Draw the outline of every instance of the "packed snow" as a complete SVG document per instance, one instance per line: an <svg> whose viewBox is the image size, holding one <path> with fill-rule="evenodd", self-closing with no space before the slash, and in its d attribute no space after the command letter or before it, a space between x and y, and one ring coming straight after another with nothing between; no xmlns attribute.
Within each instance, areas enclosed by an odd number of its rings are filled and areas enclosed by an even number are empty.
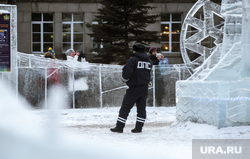
<svg viewBox="0 0 250 159"><path fill-rule="evenodd" d="M49 109L45 110L33 110L20 96L18 102L15 98L14 94L0 83L0 155L0 159L67 159L83 159L98 159L103 158L111 159L115 158L146 159L175 159L192 158L192 139L250 139L250 126L230 127L218 129L217 127L211 125L194 123L190 122L182 123L177 122L175 114L177 107L147 107L147 120L142 133L130 133L134 127L136 119L136 107L132 109L129 116L123 133L112 133L109 129L115 125L119 110L119 106L115 107L83 109L69 109L65 108L67 102L61 98L64 91L62 88L57 88L52 92L54 96L48 100Z"/></svg>

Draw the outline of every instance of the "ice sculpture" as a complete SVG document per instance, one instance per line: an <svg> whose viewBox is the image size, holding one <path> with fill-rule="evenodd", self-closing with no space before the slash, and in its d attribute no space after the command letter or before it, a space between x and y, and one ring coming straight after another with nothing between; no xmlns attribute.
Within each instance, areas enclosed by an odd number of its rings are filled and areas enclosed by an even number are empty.
<svg viewBox="0 0 250 159"><path fill-rule="evenodd" d="M250 11L250 4L249 0L222 0L221 7L221 14L225 19L223 30L223 40L221 47L217 47L214 51L188 80L184 81L178 81L176 85L177 120L181 121L189 121L212 124L220 128L221 127L239 125L246 125L250 124L250 82L249 65L250 35L248 30ZM209 0L201 0L196 3L206 2L208 4ZM209 18L205 16L204 19Z"/></svg>
<svg viewBox="0 0 250 159"><path fill-rule="evenodd" d="M211 54L218 47L219 47L222 41L222 31L221 27L223 26L223 17L220 12L221 6L208 0L199 0L188 13L182 26L181 37L181 42L180 40L181 48L181 52L183 59L184 63L191 66L196 67L203 63ZM214 42L212 44L206 42L212 40L210 39L214 39Z"/></svg>

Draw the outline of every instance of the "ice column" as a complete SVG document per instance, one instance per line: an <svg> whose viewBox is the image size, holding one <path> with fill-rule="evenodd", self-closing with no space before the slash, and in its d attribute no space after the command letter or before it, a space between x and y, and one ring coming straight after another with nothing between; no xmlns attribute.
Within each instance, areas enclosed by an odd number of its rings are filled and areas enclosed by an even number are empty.
<svg viewBox="0 0 250 159"><path fill-rule="evenodd" d="M241 71L242 70L241 74L243 78L246 77L250 77L250 58L250 28L249 30L250 22L250 1L248 0L243 0L243 9L242 26L242 32L245 34L242 34L242 56L243 62L242 67Z"/></svg>

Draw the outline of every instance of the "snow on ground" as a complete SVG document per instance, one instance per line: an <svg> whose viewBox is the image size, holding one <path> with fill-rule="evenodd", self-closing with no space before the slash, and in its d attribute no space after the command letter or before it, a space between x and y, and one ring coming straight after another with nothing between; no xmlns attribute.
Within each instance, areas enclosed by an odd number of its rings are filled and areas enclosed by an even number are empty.
<svg viewBox="0 0 250 159"><path fill-rule="evenodd" d="M189 122L185 123L178 123L175 119L175 115L176 107L147 107L147 120L142 133L136 134L131 133L130 131L134 126L136 118L136 108L134 107L131 112L127 121L123 134L113 133L108 129L114 126L118 115L119 107L114 108L88 109L63 110L61 113L61 125L71 133L83 138L89 139L95 143L118 148L122 151L127 151L132 150L133 153L137 152L142 153L149 153L149 158L156 156L159 158L192 158L192 139L250 139L250 126L230 127L218 129L214 126ZM40 116L42 122L46 122L47 116L47 111L36 111L36 114Z"/></svg>
<svg viewBox="0 0 250 159"><path fill-rule="evenodd" d="M127 121L124 133L112 133L109 129L115 125L119 110L119 107L106 108L78 109L63 109L59 111L58 108L52 108L48 110L36 110L30 109L27 103L18 102L13 99L13 94L4 88L0 82L0 159L57 159L124 159L177 159L192 159L192 139L250 139L250 126L230 127L218 129L214 126L189 122L183 123L178 123L175 118L176 107L147 107L147 120L142 133L136 134L129 132L134 126L136 118L136 108L132 109ZM48 101L49 105L58 105L60 102L63 106L63 101L60 97L60 93L54 92L53 100Z"/></svg>

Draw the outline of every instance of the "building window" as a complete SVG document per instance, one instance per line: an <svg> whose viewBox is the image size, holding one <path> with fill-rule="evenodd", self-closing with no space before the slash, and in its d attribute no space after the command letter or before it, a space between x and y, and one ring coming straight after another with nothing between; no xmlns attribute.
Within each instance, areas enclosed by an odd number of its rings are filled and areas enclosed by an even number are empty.
<svg viewBox="0 0 250 159"><path fill-rule="evenodd" d="M54 42L53 38L54 34L54 30L53 32L54 26L53 13L32 13L32 53L42 53L47 52L49 47L55 48L54 47L53 42Z"/></svg>
<svg viewBox="0 0 250 159"><path fill-rule="evenodd" d="M175 14L169 13L171 14L161 14L161 49L162 53L179 53L180 51L180 40L181 22L181 14Z"/></svg>
<svg viewBox="0 0 250 159"><path fill-rule="evenodd" d="M84 14L80 13L63 13L62 16L62 23L63 37L62 41L63 47L63 52L64 52L68 49L80 50L84 50L84 28L83 26L84 22L83 20Z"/></svg>

